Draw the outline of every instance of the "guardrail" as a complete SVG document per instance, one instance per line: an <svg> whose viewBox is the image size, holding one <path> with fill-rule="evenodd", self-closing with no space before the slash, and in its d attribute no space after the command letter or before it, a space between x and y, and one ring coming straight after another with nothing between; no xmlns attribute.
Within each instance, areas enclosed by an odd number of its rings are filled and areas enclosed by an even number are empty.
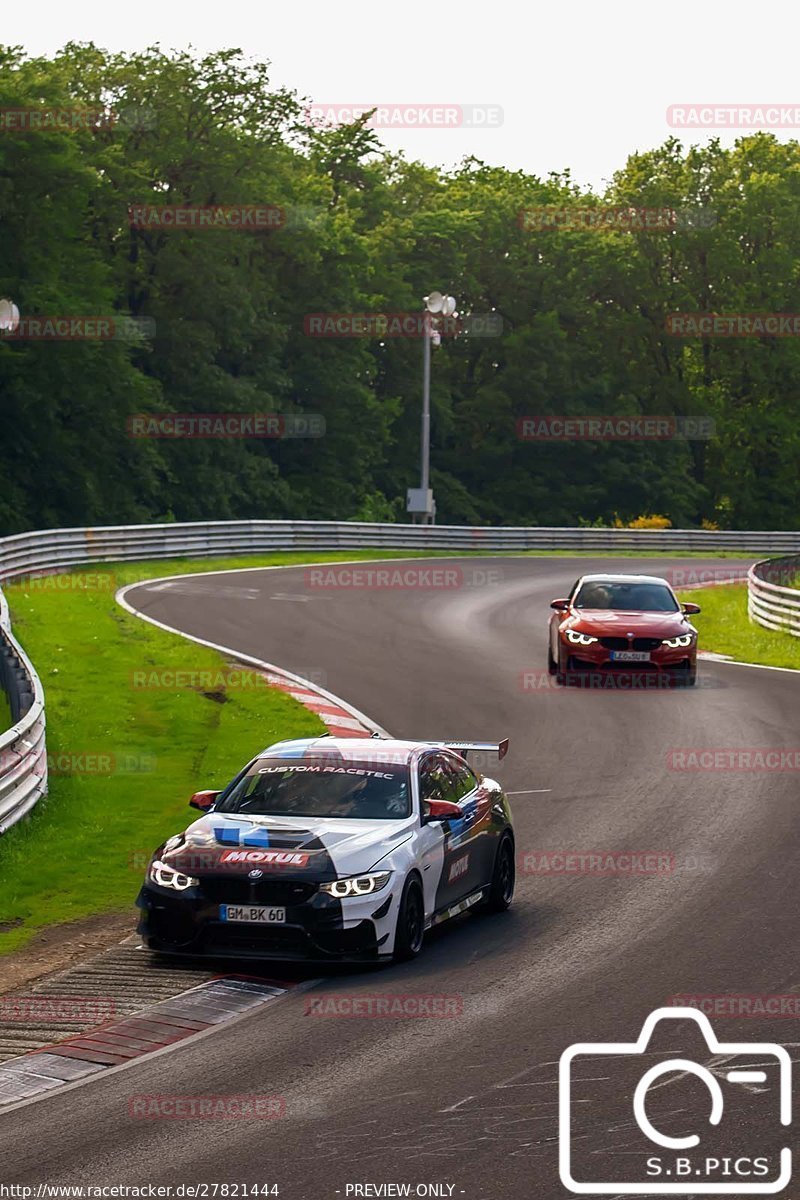
<svg viewBox="0 0 800 1200"><path fill-rule="evenodd" d="M9 611L4 597L0 591L0 689L8 696L13 724L11 729L0 733L0 835L30 810L47 791L47 768L45 738L45 706L42 685L32 664L11 632Z"/></svg>
<svg viewBox="0 0 800 1200"><path fill-rule="evenodd" d="M748 612L751 619L767 629L784 632L800 637L800 589L786 584L800 578L800 555L790 555L783 557L764 560L753 565L748 574ZM775 579L781 579L783 583L776 583Z"/></svg>
<svg viewBox="0 0 800 1200"><path fill-rule="evenodd" d="M54 573L85 564L180 557L205 557L289 550L325 551L367 549L517 552L529 550L603 551L607 550L718 551L800 554L800 533L792 531L635 530L611 528L503 527L482 528L324 521L251 520L64 529L33 531L0 539L0 584L29 575ZM11 698L14 727L0 736L0 835L28 811L47 790L44 693L34 668L11 633L7 607L0 591L0 684ZM750 612L764 625L800 633L800 620L793 628L786 622L797 610L771 593L793 592L758 579L758 595ZM782 624L769 625L767 621L777 621L780 608ZM762 596L770 589L769 602Z"/></svg>
<svg viewBox="0 0 800 1200"><path fill-rule="evenodd" d="M254 520L87 528L37 531L0 539L0 582L37 571L50 571L86 563L190 556L194 557L287 550L348 550L361 548L520 551L535 549L709 551L738 550L744 553L800 553L800 532L778 531L637 530L608 528L511 527L478 528L354 522Z"/></svg>

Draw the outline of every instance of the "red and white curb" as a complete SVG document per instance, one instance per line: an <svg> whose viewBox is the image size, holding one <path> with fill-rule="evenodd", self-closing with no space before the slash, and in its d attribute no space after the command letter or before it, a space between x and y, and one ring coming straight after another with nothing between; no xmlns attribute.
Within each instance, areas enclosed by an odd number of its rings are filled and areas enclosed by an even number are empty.
<svg viewBox="0 0 800 1200"><path fill-rule="evenodd" d="M262 673L270 685L285 692L319 717L327 727L330 734L337 737L373 737L374 726L367 726L362 718L353 715L353 710L306 680L299 684L293 677L287 678L285 673L279 673L274 669Z"/></svg>
<svg viewBox="0 0 800 1200"><path fill-rule="evenodd" d="M112 1067L119 1067L196 1037L279 999L292 991L313 986L313 981L293 983L277 980L231 977L218 978L190 989L172 998L147 1007L132 1015L83 1032L66 1040L0 1065L0 1105L5 1106L34 1099L46 1092L93 1077Z"/></svg>

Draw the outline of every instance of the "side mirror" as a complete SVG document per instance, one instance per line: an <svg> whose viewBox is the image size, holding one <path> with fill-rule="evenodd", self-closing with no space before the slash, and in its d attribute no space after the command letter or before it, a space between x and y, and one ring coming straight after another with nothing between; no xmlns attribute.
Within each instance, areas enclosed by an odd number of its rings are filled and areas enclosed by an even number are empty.
<svg viewBox="0 0 800 1200"><path fill-rule="evenodd" d="M688 602L681 605L683 613L690 615L701 613L701 607L695 603Z"/></svg>
<svg viewBox="0 0 800 1200"><path fill-rule="evenodd" d="M453 820L459 820L463 818L463 813L457 804L447 801L431 799L423 801L423 823Z"/></svg>
<svg viewBox="0 0 800 1200"><path fill-rule="evenodd" d="M219 791L205 790L196 792L189 800L190 806L203 812L209 811L219 795Z"/></svg>
<svg viewBox="0 0 800 1200"><path fill-rule="evenodd" d="M563 612L569 609L569 599L556 599L550 602L551 609Z"/></svg>

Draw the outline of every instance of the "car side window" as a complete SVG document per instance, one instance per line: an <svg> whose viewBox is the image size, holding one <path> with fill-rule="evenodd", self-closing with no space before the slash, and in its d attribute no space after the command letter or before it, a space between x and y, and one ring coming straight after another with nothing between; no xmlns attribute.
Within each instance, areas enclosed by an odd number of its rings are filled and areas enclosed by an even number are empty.
<svg viewBox="0 0 800 1200"><path fill-rule="evenodd" d="M448 757L445 761L447 777L447 790L446 799L454 803L458 803L476 788L478 781L466 763Z"/></svg>
<svg viewBox="0 0 800 1200"><path fill-rule="evenodd" d="M446 795L447 786L447 778L442 757L438 755L430 755L425 758L421 764L419 774L420 796L421 801L430 800L442 800L450 798Z"/></svg>

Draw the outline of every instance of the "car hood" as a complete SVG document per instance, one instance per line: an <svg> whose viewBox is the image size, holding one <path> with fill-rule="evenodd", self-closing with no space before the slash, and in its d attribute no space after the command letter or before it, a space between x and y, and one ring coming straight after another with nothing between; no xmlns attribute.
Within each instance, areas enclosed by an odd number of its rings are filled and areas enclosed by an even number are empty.
<svg viewBox="0 0 800 1200"><path fill-rule="evenodd" d="M259 868L265 876L298 879L327 880L368 871L394 849L412 836L416 818L378 821L326 818L251 817L210 813L189 826L185 833L166 842L159 857L175 868L193 876L208 874L246 874Z"/></svg>
<svg viewBox="0 0 800 1200"><path fill-rule="evenodd" d="M671 613L649 612L628 612L616 610L603 610L582 609L571 611L566 627L597 636L626 636L629 632L637 636L646 636L664 638L674 637L692 631L693 627L682 612Z"/></svg>

